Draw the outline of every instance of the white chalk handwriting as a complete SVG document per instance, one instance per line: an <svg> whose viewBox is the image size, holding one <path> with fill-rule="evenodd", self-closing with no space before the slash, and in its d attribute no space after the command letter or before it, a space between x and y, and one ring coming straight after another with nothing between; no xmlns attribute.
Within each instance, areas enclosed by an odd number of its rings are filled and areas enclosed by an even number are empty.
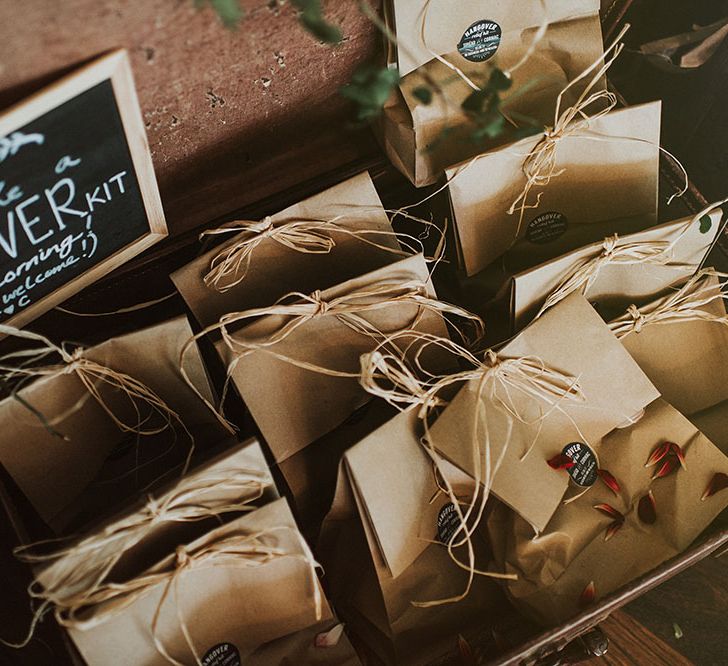
<svg viewBox="0 0 728 666"><path fill-rule="evenodd" d="M0 163L4 162L8 157L16 155L23 146L30 144L42 145L45 139L44 135L39 133L25 134L19 130L7 136L0 138Z"/></svg>

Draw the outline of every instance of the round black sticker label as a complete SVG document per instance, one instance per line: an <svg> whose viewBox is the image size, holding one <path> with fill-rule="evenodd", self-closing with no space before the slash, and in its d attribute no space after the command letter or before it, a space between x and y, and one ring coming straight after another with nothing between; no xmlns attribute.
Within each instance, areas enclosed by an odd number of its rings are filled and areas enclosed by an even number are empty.
<svg viewBox="0 0 728 666"><path fill-rule="evenodd" d="M453 538L461 523L455 507L453 503L446 503L441 509L438 515L437 524L437 539L443 544L448 545Z"/></svg>
<svg viewBox="0 0 728 666"><path fill-rule="evenodd" d="M580 442L574 442L569 444L563 449L562 453L573 461L574 465L567 470L572 479L578 486L585 487L590 487L596 482L598 465L596 455L588 445Z"/></svg>
<svg viewBox="0 0 728 666"><path fill-rule="evenodd" d="M201 666L241 666L241 661L240 654L236 646L228 642L224 642L214 646L207 651L201 661Z"/></svg>
<svg viewBox="0 0 728 666"><path fill-rule="evenodd" d="M526 232L526 238L529 242L540 245L549 243L561 237L566 231L568 227L568 222L566 217L562 214L558 212L546 212L533 219L528 225Z"/></svg>
<svg viewBox="0 0 728 666"><path fill-rule="evenodd" d="M464 33L457 47L460 54L466 59L473 62L483 62L491 58L496 52L499 46L502 34L500 26L492 20L481 20L472 24Z"/></svg>

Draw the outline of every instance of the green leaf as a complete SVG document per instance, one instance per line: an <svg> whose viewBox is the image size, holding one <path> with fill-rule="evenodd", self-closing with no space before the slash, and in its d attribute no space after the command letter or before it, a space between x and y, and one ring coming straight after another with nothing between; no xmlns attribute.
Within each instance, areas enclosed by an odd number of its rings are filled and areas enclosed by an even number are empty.
<svg viewBox="0 0 728 666"><path fill-rule="evenodd" d="M705 234L709 232L712 226L712 220L710 216L706 214L699 219L700 225L700 233Z"/></svg>
<svg viewBox="0 0 728 666"><path fill-rule="evenodd" d="M292 0L292 5L300 11L300 20L303 26L314 36L321 41L330 44L338 44L342 38L342 32L338 27L331 24L326 21L323 16L320 0Z"/></svg>
<svg viewBox="0 0 728 666"><path fill-rule="evenodd" d="M503 133L505 125L505 119L501 114L496 114L486 123L478 127L471 135L474 141L479 142L486 138L496 138Z"/></svg>
<svg viewBox="0 0 728 666"><path fill-rule="evenodd" d="M357 107L356 117L358 121L365 121L370 120L380 115L384 105L399 82L400 78L397 70L369 65L364 65L355 72L350 83L340 89L343 97L353 102Z"/></svg>
<svg viewBox="0 0 728 666"><path fill-rule="evenodd" d="M231 29L235 28L242 17L243 13L239 4L239 0L195 0L195 7L199 9L206 4L210 4L222 22L227 28Z"/></svg>
<svg viewBox="0 0 728 666"><path fill-rule="evenodd" d="M433 97L432 90L428 87L423 85L418 87L413 90L413 96L425 105L431 104Z"/></svg>

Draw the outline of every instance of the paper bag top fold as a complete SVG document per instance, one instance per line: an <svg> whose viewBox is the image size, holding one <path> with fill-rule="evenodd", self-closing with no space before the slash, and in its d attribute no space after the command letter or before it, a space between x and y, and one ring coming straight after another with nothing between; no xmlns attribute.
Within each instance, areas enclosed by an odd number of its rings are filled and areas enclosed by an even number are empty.
<svg viewBox="0 0 728 666"><path fill-rule="evenodd" d="M653 299L670 287L684 281L699 268L714 243L721 226L722 211L716 210L709 214L711 225L707 232L702 231L700 222L690 217L671 222L618 238L614 245L617 253L624 247L632 246L642 252L649 251L655 256L644 260L624 258L604 261L605 241L597 242L518 274L512 278L511 290L514 322L516 330L534 316L545 301L563 283L588 263L598 261L603 263L588 283L580 284L587 287L586 296L607 320L621 313L633 302L639 304Z"/></svg>
<svg viewBox="0 0 728 666"><path fill-rule="evenodd" d="M567 489L569 476L550 467L546 462L576 441L585 444L598 453L599 440L609 431L631 421L647 405L660 396L658 392L582 295L572 294L534 322L498 352L498 359L529 359L543 368L561 373L582 391L582 399L573 400L556 397L535 398L530 392L535 386L509 385L509 378L486 381L485 387L494 386L494 393L485 392L479 399L479 381L472 380L462 388L430 429L432 445L449 460L472 477L477 475L473 456L478 455L482 479L485 453L483 449L489 438L493 494L514 509L539 533L543 530L561 502ZM473 452L474 442L481 453Z"/></svg>
<svg viewBox="0 0 728 666"><path fill-rule="evenodd" d="M42 414L69 442L50 433L37 418L11 396L0 403L0 421L3 425L0 441L0 460L43 519L49 523L72 503L93 480L106 458L116 447L135 435L122 432L105 410L89 393L74 372L40 378L22 389L18 394ZM215 417L183 379L179 367L180 352L192 334L187 318L180 317L161 324L110 340L85 351L84 357L138 380L153 391L180 417L187 427L205 427L211 441L226 434ZM117 417L126 423L136 423L140 417L122 390L113 389L99 379L96 385L104 400ZM197 346L185 359L185 367L192 382L206 398L212 399L212 392ZM183 434L178 434L177 446L190 447L192 442ZM142 418L148 417L143 404L140 408ZM146 437L140 436L139 446L144 446ZM169 432L167 447L174 438Z"/></svg>
<svg viewBox="0 0 728 666"><path fill-rule="evenodd" d="M354 303L361 292L361 311L348 315L337 315L331 312L309 317L286 337L267 348L237 355L222 341L216 344L225 362L231 369L231 377L278 462L282 462L340 424L351 414L370 399L359 384L360 356L376 348L381 336L357 332L355 319L359 318L381 333L388 334L416 325L416 330L447 337L447 330L441 315L420 307L413 301L389 302L381 297L362 295L384 284L401 286L407 291L407 285L420 284L431 297L434 293L423 256L416 255L321 292L320 299L325 302L351 294ZM264 341L294 319L290 316L268 315L235 333L249 340ZM344 376L336 376L304 367L300 364L311 364ZM365 307L368 303L377 307Z"/></svg>
<svg viewBox="0 0 728 666"><path fill-rule="evenodd" d="M202 326L213 324L225 313L269 305L291 291L311 292L317 289L325 289L337 283L355 277L358 273L374 270L397 260L399 247L388 218L368 173L364 172L319 194L294 205L271 217L273 224L302 219L327 221L342 216L332 225L331 238L336 245L327 253L308 254L296 251L270 238L263 239L252 254L250 269L242 281L227 291L221 292L204 284L204 278L210 269L213 260L221 250L234 244L236 238L207 252L171 275L171 279ZM335 225L352 231L367 230L383 232L369 236L369 240L392 251L376 247L348 234L335 232Z"/></svg>
<svg viewBox="0 0 728 666"><path fill-rule="evenodd" d="M478 23L495 23L498 27L492 29L492 36L497 37L538 27L544 22L551 24L599 14L599 0L547 0L543 3L531 2L514 4L503 0L459 0L456 12L449 0L392 0L394 24L398 40L405 46L397 50L399 73L404 76L433 59L437 55L457 53L459 44L470 27ZM470 63L460 55L457 65L464 69Z"/></svg>
<svg viewBox="0 0 728 666"><path fill-rule="evenodd" d="M181 663L192 663L195 659L183 633L182 620L200 658L217 645L231 642L243 657L262 644L307 627L331 615L312 566L313 556L298 532L286 500L280 499L213 531L160 562L131 584L142 591L131 591L126 599L114 599L88 609L79 619L89 625L69 628L70 635L84 658L93 664L164 665L170 663L157 649L155 642ZM321 615L316 617L316 598L321 602ZM269 557L259 554L270 551L278 553ZM245 539L253 539L248 548Z"/></svg>
<svg viewBox="0 0 728 666"><path fill-rule="evenodd" d="M558 255L558 238L565 225L581 225L641 215L656 221L659 166L660 101L613 111L590 121L587 126L559 139L555 149L555 170L564 172L555 177L543 188L534 188L530 198L541 195L537 208L528 209L519 228L519 212L507 213L527 183L523 171L524 160L543 138L541 134L488 152L448 170L448 189L464 267L469 276L477 273L503 254L521 237L532 238L534 243L544 244L543 225L550 229L547 239ZM549 214L556 222L549 222Z"/></svg>

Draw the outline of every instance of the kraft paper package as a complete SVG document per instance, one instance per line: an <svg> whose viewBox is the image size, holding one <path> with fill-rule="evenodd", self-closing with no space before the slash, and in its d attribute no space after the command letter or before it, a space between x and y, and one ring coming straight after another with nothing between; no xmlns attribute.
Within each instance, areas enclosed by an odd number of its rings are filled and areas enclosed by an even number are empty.
<svg viewBox="0 0 728 666"><path fill-rule="evenodd" d="M270 305L292 291L307 293L330 287L361 274L378 269L401 258L402 252L368 172L364 172L260 222L237 222L230 226L242 230L220 247L214 248L172 274L171 279L202 327L216 323L226 313ZM228 271L222 271L225 252L237 249L242 262L230 261ZM222 274L213 272L216 267Z"/></svg>
<svg viewBox="0 0 728 666"><path fill-rule="evenodd" d="M728 403L728 385L725 381L725 373L728 368L728 319L725 306L725 277L709 267L698 272L684 284L671 290L664 296L642 307L631 305L624 314L609 323L611 329L661 393L663 398L688 418L723 451L728 451L724 414Z"/></svg>
<svg viewBox="0 0 728 666"><path fill-rule="evenodd" d="M660 394L585 298L575 292L547 311L497 352L486 356L480 373L465 383L429 430L429 443L447 460L474 478L489 483L490 492L522 516L536 534L543 531L570 490L568 476L550 467L548 461L574 446L586 450L584 466L598 453L599 441L611 430L633 422ZM490 470L486 467L489 454Z"/></svg>
<svg viewBox="0 0 728 666"><path fill-rule="evenodd" d="M335 499L323 524L317 550L325 571L332 599L348 628L361 639L387 664L423 664L454 648L453 637L475 625L482 625L486 616L497 612L504 602L498 587L491 578L476 576L469 593L459 601L422 607L415 604L459 597L467 588L468 574L451 560L446 546L455 537L457 518L446 494L440 492L431 459L420 443L419 417L416 406L403 411L367 436L346 452L340 465ZM448 469L448 476L466 496L473 482ZM487 558L482 534L474 534L473 541L484 568ZM467 557L457 548L459 559Z"/></svg>
<svg viewBox="0 0 728 666"><path fill-rule="evenodd" d="M360 356L378 347L385 337L404 329L448 337L444 315L461 310L436 300L425 259L420 253L303 299L296 293L287 301L270 307L229 314L222 319L224 338L215 344L229 371L229 376L248 408L277 463L282 463L340 425L371 398L359 384ZM412 354L418 349L414 344L407 353Z"/></svg>
<svg viewBox="0 0 728 666"><path fill-rule="evenodd" d="M519 609L548 626L561 623L581 610L686 549L728 504L728 489L712 493L716 488L712 481L716 474L728 474L728 458L702 433L673 407L661 399L648 406L643 417L633 427L612 431L600 445L600 464L612 474L618 485L616 492L597 480L591 490L570 503L560 505L544 531L536 538L527 522L502 505L490 516L489 527L496 563L519 578L507 582L508 593ZM672 451L650 466L667 441L679 446L684 458L684 468ZM668 474L652 479L667 464Z"/></svg>
<svg viewBox="0 0 728 666"><path fill-rule="evenodd" d="M513 144L491 150L448 170L448 191L454 223L458 258L468 276L479 273L508 251L527 268L580 246L616 232L629 233L654 225L657 220L661 102L654 102L622 109L571 123L575 131L567 130L550 144L543 134L527 138ZM541 178L549 175L528 162L544 149L553 150L552 176L541 186L536 184L527 192L526 169L533 168ZM526 200L518 200L526 191Z"/></svg>
<svg viewBox="0 0 728 666"><path fill-rule="evenodd" d="M385 14L400 46L391 49L387 64L398 69L401 79L398 89L385 106L379 130L387 153L394 165L418 187L434 183L447 168L482 152L488 140L474 140L472 134L476 127L460 107L475 88L485 86L495 66L510 73L512 87L503 94L505 115L516 124L524 115L542 127L552 121L556 99L560 92L604 54L597 0L538 1L530 0L516 4L490 0L465 0L458 3L456 12L447 0L389 0L385 5ZM428 104L417 94L422 85L442 90ZM580 84L571 88L563 101L571 104L584 86ZM490 146L514 140L515 131L506 131L498 140L490 140Z"/></svg>
<svg viewBox="0 0 728 666"><path fill-rule="evenodd" d="M268 643L289 636L294 644L296 632L321 627L326 632L336 624L319 583L315 559L298 530L285 500L278 499L210 531L194 541L177 547L150 567L116 585L102 583L94 596L81 607L61 618L81 655L90 665L126 664L130 666L204 663L223 653L237 654L243 663L272 664L266 652ZM320 663L358 663L345 635L341 636L338 644L324 657L325 648L321 648ZM298 651L313 650L308 645L298 644ZM311 637L308 632L300 639L307 644ZM273 654L280 652L280 646L272 645Z"/></svg>
<svg viewBox="0 0 728 666"><path fill-rule="evenodd" d="M30 370L28 380L16 394L0 402L0 461L41 519L55 531L65 530L70 524L96 519L127 496L141 493L150 484L180 474L191 452L209 447L230 436L199 396L212 401L212 391L196 345L185 355L184 368L195 389L186 384L180 370L180 353L193 333L185 316L106 341L87 350L60 349L42 337L27 346L55 353L42 359L44 366ZM37 341L51 347L37 347Z"/></svg>
<svg viewBox="0 0 728 666"><path fill-rule="evenodd" d="M714 210L704 216L684 218L621 237L613 235L530 269L518 272L507 280L499 298L510 309L512 330L518 331L536 315L571 291L581 291L595 305L604 318L608 320L620 314L633 302L643 304L662 294L672 286L683 282L701 266L717 237L721 227L722 211Z"/></svg>

